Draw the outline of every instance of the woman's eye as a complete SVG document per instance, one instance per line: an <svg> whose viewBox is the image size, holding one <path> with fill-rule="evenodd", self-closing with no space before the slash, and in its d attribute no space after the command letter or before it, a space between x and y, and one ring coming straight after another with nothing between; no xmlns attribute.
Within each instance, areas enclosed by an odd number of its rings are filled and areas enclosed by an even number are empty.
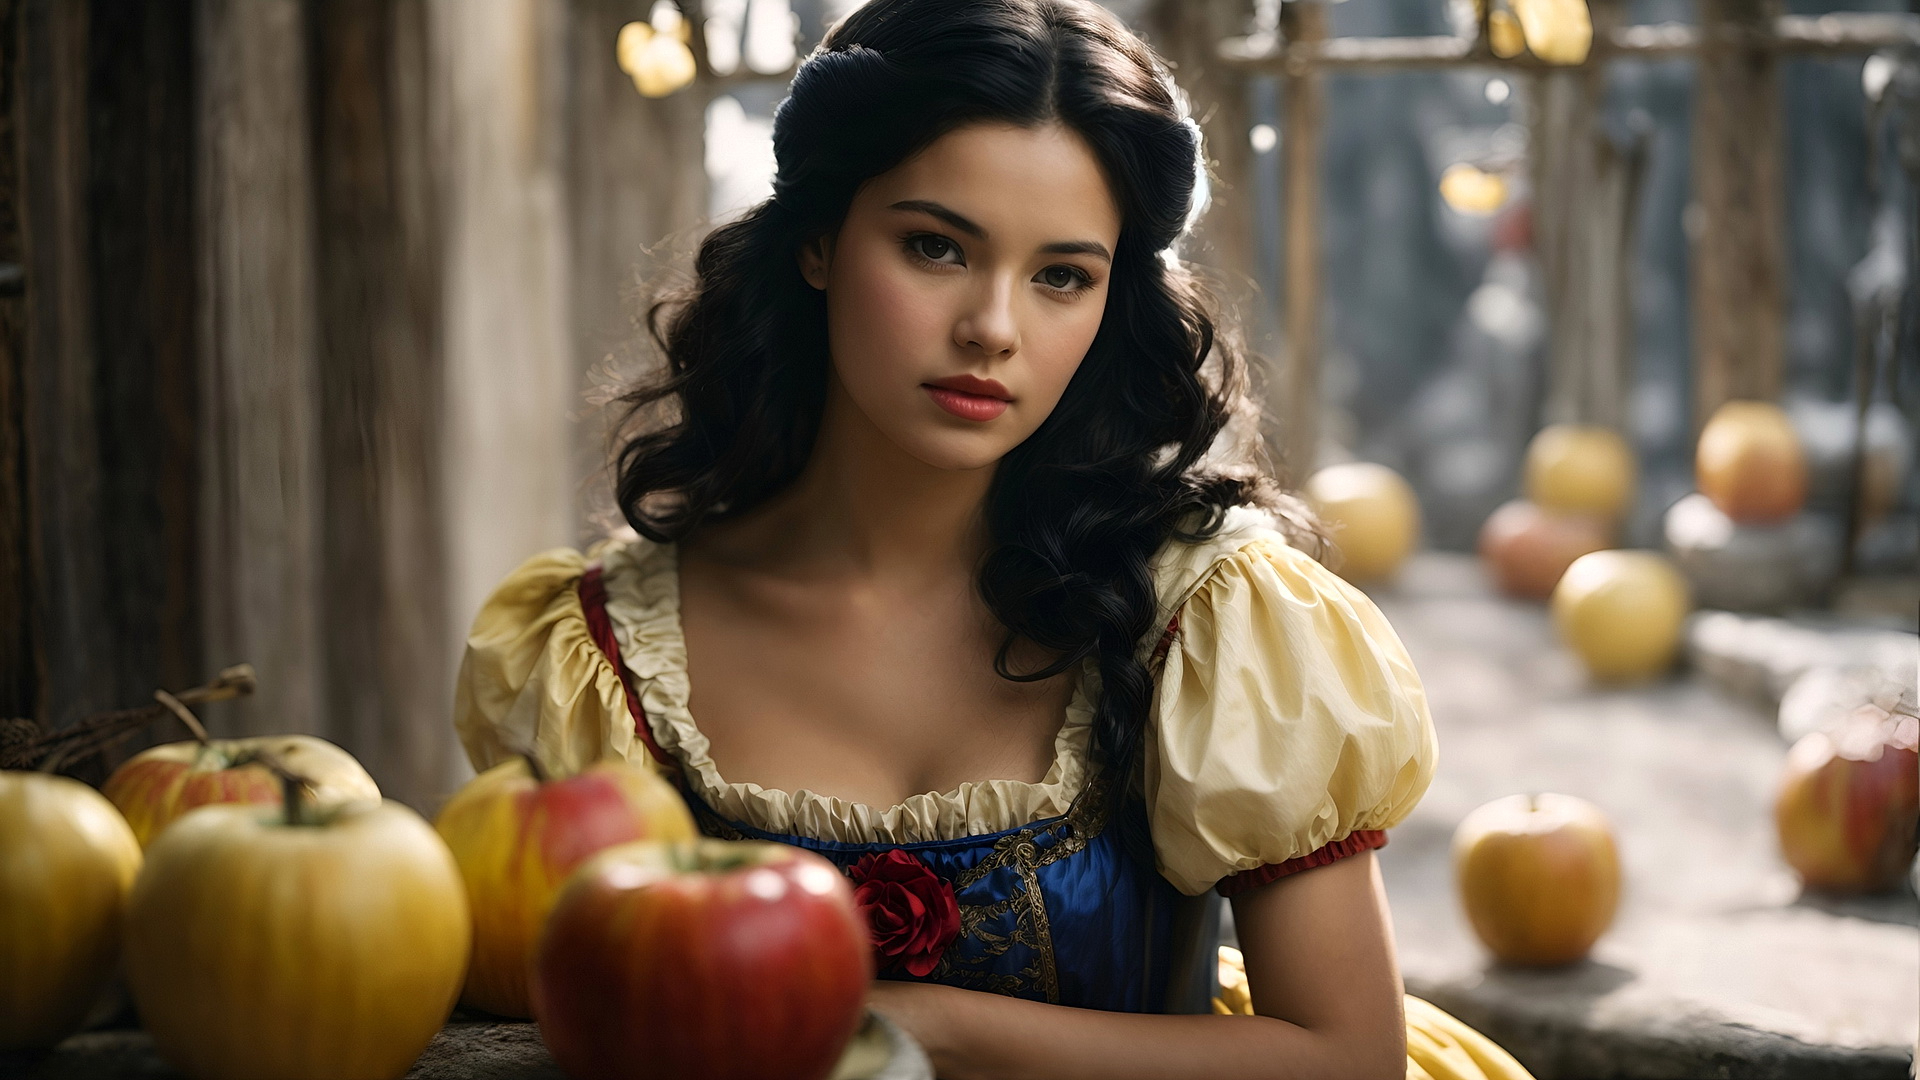
<svg viewBox="0 0 1920 1080"><path fill-rule="evenodd" d="M1043 283L1054 289L1067 290L1082 287L1089 283L1084 273L1072 267L1057 265L1044 269L1038 277Z"/></svg>
<svg viewBox="0 0 1920 1080"><path fill-rule="evenodd" d="M938 236L925 235L913 237L909 241L910 248L923 257L933 262L956 263L960 261L958 248L951 241Z"/></svg>

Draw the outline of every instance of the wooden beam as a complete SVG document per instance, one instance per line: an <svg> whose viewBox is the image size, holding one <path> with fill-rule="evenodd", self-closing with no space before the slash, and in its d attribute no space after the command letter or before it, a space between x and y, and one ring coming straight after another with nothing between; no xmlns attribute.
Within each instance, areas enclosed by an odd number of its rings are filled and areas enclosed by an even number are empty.
<svg viewBox="0 0 1920 1080"><path fill-rule="evenodd" d="M648 17L653 0L577 0L571 7L568 48L567 170L573 352L572 382L581 422L575 427L572 463L579 529L584 536L595 529L594 517L618 519L609 472L609 426L618 418L616 410L595 410L585 401L638 376L654 360L644 328L646 294L661 272L687 265L706 229L708 183L705 166L705 115L708 102L729 84L704 74L694 85L663 99L645 99L615 61L614 44L621 25ZM704 34L691 35L700 71L706 72ZM689 18L700 19L698 5L683 4Z"/></svg>
<svg viewBox="0 0 1920 1080"><path fill-rule="evenodd" d="M325 687L331 735L362 760L387 795L431 811L456 784L461 760L449 718L458 638L448 609L443 511L440 210L431 179L434 166L428 112L426 13L422 0L338 0L309 8L313 76L320 417Z"/></svg>
<svg viewBox="0 0 1920 1080"><path fill-rule="evenodd" d="M301 0L201 0L195 5L198 72L198 215L201 226L201 387L204 601L208 661L216 666L249 661L259 673L259 693L212 715L215 733L305 731L328 733L322 674L319 433L307 41Z"/></svg>
<svg viewBox="0 0 1920 1080"><path fill-rule="evenodd" d="M1282 78L1283 131L1281 144L1284 209L1284 279L1285 385L1281 435L1284 467L1291 486L1303 484L1317 464L1320 433L1322 336L1321 170L1324 93L1320 73L1310 70L1289 70ZM1327 7L1321 2L1294 2L1283 6L1281 30L1286 39L1312 49L1326 39Z"/></svg>
<svg viewBox="0 0 1920 1080"><path fill-rule="evenodd" d="M1542 268L1549 332L1545 399L1540 422L1596 424L1624 430L1632 384L1633 322L1627 280L1633 251L1634 212L1644 156L1638 143L1618 148L1598 123L1605 84L1605 65L1588 64L1533 71L1525 82L1530 96L1529 155L1533 173L1535 250ZM1590 5L1596 36L1614 29L1624 14L1620 0L1595 0Z"/></svg>
<svg viewBox="0 0 1920 1080"><path fill-rule="evenodd" d="M26 0L21 15L20 135L27 332L21 383L32 633L40 658L37 702L42 722L56 727L115 705L111 684L99 676L113 661L98 628L107 616L99 506L98 416L87 217L89 5L55 0Z"/></svg>
<svg viewBox="0 0 1920 1080"><path fill-rule="evenodd" d="M1720 35L1715 47L1760 48L1783 53L1844 55L1920 45L1920 14L1844 12L1818 16L1776 16L1769 22L1708 32L1697 26L1677 23L1622 25L1596 34L1592 62L1616 59L1656 59L1694 55L1706 48L1709 35ZM1514 69L1536 69L1550 66L1525 53L1511 58L1496 57L1483 41L1461 36L1351 37L1332 38L1311 46L1297 42L1283 46L1279 37L1254 35L1223 40L1220 55L1231 65L1276 73L1303 67L1331 69L1398 69L1470 65Z"/></svg>
<svg viewBox="0 0 1920 1080"><path fill-rule="evenodd" d="M1717 406L1733 398L1776 399L1781 389L1784 344L1783 305L1785 294L1780 98L1777 53L1754 44L1774 17L1773 0L1700 0L1703 35L1695 92L1692 157L1693 204L1687 210L1694 359L1693 409L1696 429Z"/></svg>
<svg viewBox="0 0 1920 1080"><path fill-rule="evenodd" d="M459 640L488 595L515 566L539 550L578 542L573 455L578 394L569 295L566 153L566 11L543 0L427 0L430 71L436 140L445 156L439 163L444 231L444 425L441 451L445 481L449 611Z"/></svg>
<svg viewBox="0 0 1920 1080"><path fill-rule="evenodd" d="M0 268L5 268L12 286L0 294L0 717L35 717L38 713L40 652L34 630L28 504L30 495L26 470L24 378L27 361L22 190L20 93L23 55L21 29L23 0L0 0Z"/></svg>
<svg viewBox="0 0 1920 1080"><path fill-rule="evenodd" d="M110 666L92 676L112 686L116 705L139 704L157 687L198 685L209 673L203 666L200 614L198 371L194 219L194 124L192 6L189 0L148 0L139 4L92 0L89 34L89 290L97 392L98 503L93 514L104 561L96 571L106 586L107 619L95 629L110 656Z"/></svg>
<svg viewBox="0 0 1920 1080"><path fill-rule="evenodd" d="M1158 51L1168 60L1179 86L1186 92L1203 134L1207 154L1211 203L1182 252L1185 257L1210 269L1228 304L1236 308L1257 297L1253 220L1252 165L1249 131L1251 125L1246 73L1222 60L1216 46L1226 36L1244 33L1253 15L1250 0L1163 0L1150 10L1147 21L1148 33Z"/></svg>

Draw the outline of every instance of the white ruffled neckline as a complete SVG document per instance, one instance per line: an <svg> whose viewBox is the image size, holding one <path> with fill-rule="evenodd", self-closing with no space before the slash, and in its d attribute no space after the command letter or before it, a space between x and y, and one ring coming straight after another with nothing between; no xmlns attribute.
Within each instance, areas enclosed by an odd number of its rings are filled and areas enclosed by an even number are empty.
<svg viewBox="0 0 1920 1080"><path fill-rule="evenodd" d="M1054 741L1054 760L1040 782L991 779L964 782L949 791L918 793L895 805L882 808L802 789L790 791L724 780L711 756L710 742L691 716L687 653L681 617L677 547L637 538L599 545L594 553L602 561L607 613L656 745L678 761L695 793L723 818L769 833L856 844L913 844L992 834L1065 814L1085 782L1098 673L1091 661L1085 666ZM1270 534L1272 518L1249 508L1234 508L1217 536L1200 545L1174 544L1155 563L1155 577L1165 620L1200 586L1210 566L1262 533Z"/></svg>
<svg viewBox="0 0 1920 1080"><path fill-rule="evenodd" d="M1054 740L1054 758L1039 783L1002 778L968 781L948 791L916 794L893 806L881 808L803 789L790 791L724 780L712 758L710 742L691 716L686 643L680 613L677 547L638 539L600 549L609 618L656 744L679 762L696 793L720 816L765 832L843 843L909 844L990 834L1064 814L1084 783L1092 719L1091 664L1079 681Z"/></svg>

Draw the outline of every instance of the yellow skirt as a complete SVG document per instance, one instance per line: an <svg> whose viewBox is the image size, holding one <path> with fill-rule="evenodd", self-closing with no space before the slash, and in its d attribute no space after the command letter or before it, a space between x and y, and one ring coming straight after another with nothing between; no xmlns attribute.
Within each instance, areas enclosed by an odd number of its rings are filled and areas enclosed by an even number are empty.
<svg viewBox="0 0 1920 1080"><path fill-rule="evenodd" d="M1501 1047L1449 1014L1422 999L1409 995L1404 998L1407 1029L1407 1080L1533 1080L1531 1074ZM1213 1001L1215 1013L1252 1015L1252 1004L1242 956L1237 950L1223 946L1220 950L1220 973L1221 995Z"/></svg>

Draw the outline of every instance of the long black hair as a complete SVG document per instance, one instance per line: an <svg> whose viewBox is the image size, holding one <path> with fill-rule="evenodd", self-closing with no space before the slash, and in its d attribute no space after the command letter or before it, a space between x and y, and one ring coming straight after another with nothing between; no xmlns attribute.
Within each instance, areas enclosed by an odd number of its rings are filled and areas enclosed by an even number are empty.
<svg viewBox="0 0 1920 1080"><path fill-rule="evenodd" d="M1200 135L1160 59L1109 12L1084 0L874 0L837 25L800 69L774 120L774 196L709 234L698 252L693 283L653 305L648 325L667 362L662 376L626 394L630 419L617 460L616 496L627 520L643 536L665 543L758 506L792 482L805 466L820 424L829 365L824 296L803 281L795 256L805 242L836 231L859 185L897 165L948 131L972 122L1061 123L1087 140L1111 180L1122 221L1102 326L1052 415L997 465L985 509L991 547L978 570L979 593L1007 630L994 667L1009 680L1045 680L1094 657L1101 677L1094 722L1094 752L1123 779L1131 774L1151 705L1150 653L1161 632L1149 560L1171 539L1210 536L1233 504L1279 501L1254 451L1258 424L1229 424L1251 413L1240 352L1218 326L1205 290L1172 252L1190 219L1200 175ZM1013 671L1008 658L1020 638L1037 644L1055 659L1037 670Z"/></svg>

